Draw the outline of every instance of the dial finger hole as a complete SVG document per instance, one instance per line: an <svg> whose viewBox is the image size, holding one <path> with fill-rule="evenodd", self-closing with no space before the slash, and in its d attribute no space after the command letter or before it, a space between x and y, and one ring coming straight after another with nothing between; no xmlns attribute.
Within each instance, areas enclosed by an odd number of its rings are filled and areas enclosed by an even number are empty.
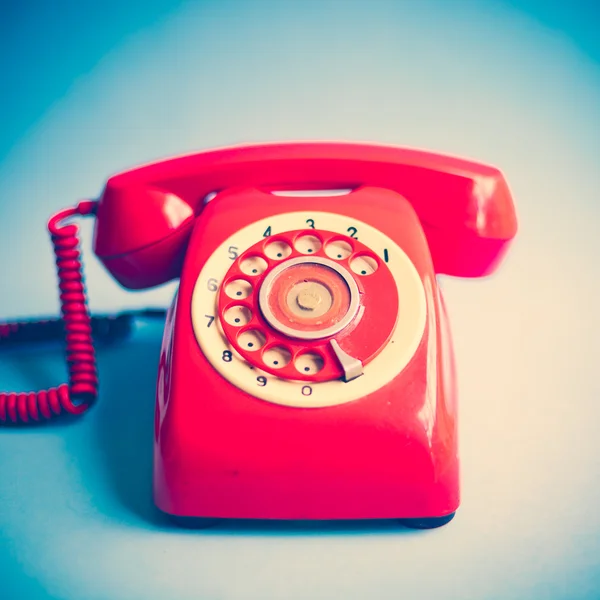
<svg viewBox="0 0 600 600"><path fill-rule="evenodd" d="M235 326L240 327L249 323L252 317L252 313L250 309L246 307L242 306L235 306L230 308L225 312L224 317L225 321L229 324Z"/></svg>
<svg viewBox="0 0 600 600"><path fill-rule="evenodd" d="M270 348L266 351L263 356L263 360L265 364L273 368L281 368L287 365L291 360L291 354L285 347L281 346L275 346L277 347Z"/></svg>
<svg viewBox="0 0 600 600"><path fill-rule="evenodd" d="M323 368L324 364L322 357L319 354L310 352L302 354L296 358L294 365L299 372L307 375L316 374Z"/></svg>
<svg viewBox="0 0 600 600"><path fill-rule="evenodd" d="M231 282L226 285L225 290L226 295L233 299L243 299L248 297L252 292L252 285L248 282L242 279L238 279Z"/></svg>
<svg viewBox="0 0 600 600"><path fill-rule="evenodd" d="M373 273L377 270L378 266L376 259L370 256L366 255L359 255L351 260L350 264L351 270L359 275L365 276Z"/></svg>
<svg viewBox="0 0 600 600"><path fill-rule="evenodd" d="M251 276L255 276L263 273L267 269L268 265L266 261L259 256L251 256L241 261L240 266L241 271L246 274Z"/></svg>
<svg viewBox="0 0 600 600"><path fill-rule="evenodd" d="M266 339L264 334L258 330L250 330L241 334L238 338L238 342L241 348L251 351L255 351L261 348L265 343Z"/></svg>
<svg viewBox="0 0 600 600"><path fill-rule="evenodd" d="M325 252L327 256L333 259L338 260L342 260L347 258L351 255L352 251L352 246L348 243L342 240L335 240L325 245Z"/></svg>
<svg viewBox="0 0 600 600"><path fill-rule="evenodd" d="M275 241L267 244L264 248L264 252L267 257L273 260L281 260L288 257L292 253L292 249L290 245L283 241Z"/></svg>
<svg viewBox="0 0 600 600"><path fill-rule="evenodd" d="M297 238L294 244L297 251L303 254L312 254L317 252L321 247L321 241L315 236L309 235L305 235Z"/></svg>

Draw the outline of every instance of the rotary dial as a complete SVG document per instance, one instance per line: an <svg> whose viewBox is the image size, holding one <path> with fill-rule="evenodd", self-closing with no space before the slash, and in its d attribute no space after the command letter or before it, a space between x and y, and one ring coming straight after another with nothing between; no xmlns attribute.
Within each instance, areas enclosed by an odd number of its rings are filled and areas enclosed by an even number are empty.
<svg viewBox="0 0 600 600"><path fill-rule="evenodd" d="M394 329L398 314L398 294L392 274L383 261L363 243L335 232L322 230L296 230L275 235L254 244L234 261L224 278L218 298L218 315L226 337L240 355L251 365L274 375L291 380L320 382L338 379L349 381L363 374L363 365L372 360L388 341Z"/></svg>
<svg viewBox="0 0 600 600"><path fill-rule="evenodd" d="M295 212L276 215L251 223L222 242L204 264L195 285L191 307L193 328L201 350L212 366L229 382L255 397L278 404L305 408L337 405L364 397L391 381L408 363L416 351L424 332L427 312L424 288L419 275L409 258L393 240L366 223L341 215L323 212Z"/></svg>

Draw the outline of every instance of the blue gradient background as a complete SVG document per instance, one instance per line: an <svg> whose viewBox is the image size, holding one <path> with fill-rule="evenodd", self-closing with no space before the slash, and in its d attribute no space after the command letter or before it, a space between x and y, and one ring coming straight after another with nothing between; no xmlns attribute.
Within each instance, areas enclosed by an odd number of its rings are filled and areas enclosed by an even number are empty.
<svg viewBox="0 0 600 600"><path fill-rule="evenodd" d="M454 333L461 395L460 413L463 503L456 519L446 528L428 532L406 531L392 525L254 526L235 523L198 533L171 529L153 509L151 498L151 447L155 377L161 326L141 323L131 341L99 351L103 393L95 410L80 421L31 430L0 430L0 577L2 598L87 598L328 599L337 598L584 599L600 598L600 415L598 290L600 155L600 17L597 2L406 0L137 2L4 2L0 7L0 191L0 252L2 268L1 316L11 318L58 313L54 267L44 221L55 209L98 194L108 174L167 155L241 142L322 138L368 140L427 148L492 162L505 172L518 204L521 233L500 273L484 281L444 280ZM118 288L91 254L91 224L83 226L90 305L95 312L168 304L174 283L149 292L129 293ZM0 356L0 387L27 390L55 384L66 376L61 355L39 347Z"/></svg>

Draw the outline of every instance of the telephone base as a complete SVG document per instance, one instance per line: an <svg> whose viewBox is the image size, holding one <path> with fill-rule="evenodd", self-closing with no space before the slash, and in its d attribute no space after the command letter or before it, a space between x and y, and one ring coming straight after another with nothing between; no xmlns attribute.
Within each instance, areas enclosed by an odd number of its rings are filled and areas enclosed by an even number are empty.
<svg viewBox="0 0 600 600"><path fill-rule="evenodd" d="M179 528L186 529L198 530L211 528L223 523L227 523L230 519L218 518L187 517L168 515L170 521ZM449 523L454 517L457 512L453 512L447 515L439 517L396 519L396 522L409 529L432 529L441 527ZM328 520L319 521L309 520L302 520L297 523L332 523ZM244 519L245 522L264 522L264 520ZM270 520L270 522L290 523L290 521ZM375 524L381 519L372 519Z"/></svg>
<svg viewBox="0 0 600 600"><path fill-rule="evenodd" d="M443 526L450 522L454 517L456 513L454 512L447 515L439 517L418 518L404 519L397 519L405 527L413 529L431 529Z"/></svg>

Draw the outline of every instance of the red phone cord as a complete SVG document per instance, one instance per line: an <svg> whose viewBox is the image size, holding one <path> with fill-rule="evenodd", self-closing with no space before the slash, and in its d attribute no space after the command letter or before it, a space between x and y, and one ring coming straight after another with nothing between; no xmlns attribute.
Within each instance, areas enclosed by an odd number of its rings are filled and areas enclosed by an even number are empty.
<svg viewBox="0 0 600 600"><path fill-rule="evenodd" d="M83 414L98 396L98 379L95 352L92 340L91 318L88 310L79 247L78 226L74 224L61 224L67 217L95 215L96 201L83 201L76 206L60 211L49 220L48 227L56 257L60 294L61 311L66 333L66 358L70 383L37 392L0 392L0 424L9 421L13 423L24 423L52 418L62 413ZM0 339L8 337L16 333L22 325L18 323L0 323Z"/></svg>

